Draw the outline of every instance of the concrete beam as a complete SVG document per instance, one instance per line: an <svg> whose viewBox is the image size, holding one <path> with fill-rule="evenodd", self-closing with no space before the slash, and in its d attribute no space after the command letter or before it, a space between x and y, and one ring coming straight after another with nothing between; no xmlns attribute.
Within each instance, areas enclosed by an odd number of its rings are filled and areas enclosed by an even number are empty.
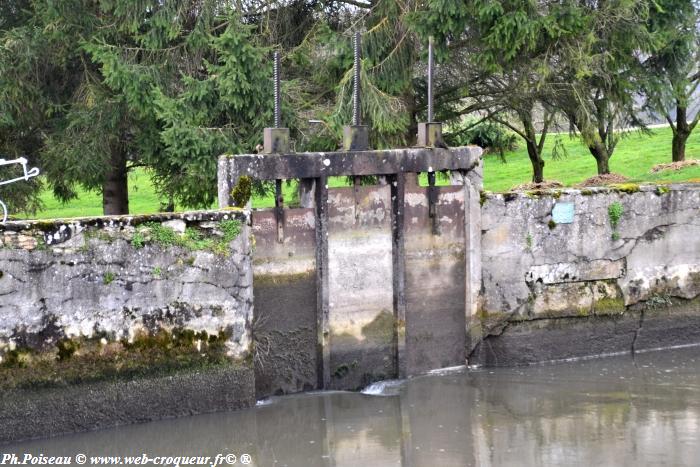
<svg viewBox="0 0 700 467"><path fill-rule="evenodd" d="M413 148L371 151L329 152L282 154L222 155L218 161L219 200L222 207L228 206L230 192L241 176L246 175L257 180L294 179L299 178L317 178L323 176L342 176L387 175L405 172L424 172L452 170L470 170L478 164L482 150L475 146L448 149L434 148Z"/></svg>

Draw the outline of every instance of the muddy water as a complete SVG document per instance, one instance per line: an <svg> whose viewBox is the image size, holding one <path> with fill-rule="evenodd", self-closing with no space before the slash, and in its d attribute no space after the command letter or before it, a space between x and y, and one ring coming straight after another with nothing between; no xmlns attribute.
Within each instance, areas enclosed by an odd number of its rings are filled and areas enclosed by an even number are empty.
<svg viewBox="0 0 700 467"><path fill-rule="evenodd" d="M320 393L280 398L246 411L192 417L69 436L0 448L1 453L13 452L52 455L172 456L179 455L215 456L219 453L237 455L237 466L242 454L250 454L254 466L456 466L629 465L700 466L700 347L636 355L554 364L512 369L477 369L423 377L372 387L373 395L354 393Z"/></svg>

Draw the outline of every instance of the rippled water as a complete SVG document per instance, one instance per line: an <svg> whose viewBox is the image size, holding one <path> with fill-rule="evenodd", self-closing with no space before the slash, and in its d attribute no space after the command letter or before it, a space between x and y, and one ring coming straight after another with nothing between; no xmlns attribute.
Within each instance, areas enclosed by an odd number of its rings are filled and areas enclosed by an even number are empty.
<svg viewBox="0 0 700 467"><path fill-rule="evenodd" d="M630 465L700 465L700 347L642 354L632 357L617 357L508 369L483 369L454 371L441 375L432 375L367 388L370 394L335 392L289 396L272 400L245 411L190 417L27 443L0 449L4 453L11 452L74 455L184 455L249 454L256 466L453 466Z"/></svg>

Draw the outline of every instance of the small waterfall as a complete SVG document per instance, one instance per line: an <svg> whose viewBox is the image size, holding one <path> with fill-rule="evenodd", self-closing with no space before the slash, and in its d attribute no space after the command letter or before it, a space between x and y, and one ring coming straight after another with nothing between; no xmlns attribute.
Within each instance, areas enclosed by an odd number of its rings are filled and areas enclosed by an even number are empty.
<svg viewBox="0 0 700 467"><path fill-rule="evenodd" d="M399 394L401 386L407 381L405 380L386 380L373 383L363 389L361 393L366 395L381 396L395 396Z"/></svg>

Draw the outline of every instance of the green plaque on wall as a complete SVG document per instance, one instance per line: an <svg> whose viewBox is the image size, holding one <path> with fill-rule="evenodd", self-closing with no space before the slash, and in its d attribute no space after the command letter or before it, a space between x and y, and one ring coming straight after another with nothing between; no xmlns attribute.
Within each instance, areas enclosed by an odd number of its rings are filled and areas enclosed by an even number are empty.
<svg viewBox="0 0 700 467"><path fill-rule="evenodd" d="M552 213L552 219L555 223L560 224L568 224L573 223L575 210L574 207L574 203L568 202L560 202L555 204Z"/></svg>

